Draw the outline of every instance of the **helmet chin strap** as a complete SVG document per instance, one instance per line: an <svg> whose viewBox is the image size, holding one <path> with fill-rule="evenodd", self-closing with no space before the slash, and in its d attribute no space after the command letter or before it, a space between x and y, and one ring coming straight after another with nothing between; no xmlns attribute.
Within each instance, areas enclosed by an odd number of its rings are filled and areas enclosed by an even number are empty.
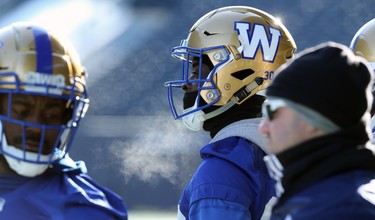
<svg viewBox="0 0 375 220"><path fill-rule="evenodd" d="M191 130L194 131L198 131L203 129L203 123L207 120L217 116L221 114L229 109L237 103L238 103L242 102L245 98L249 96L252 91L263 83L263 79L259 77L258 77L251 83L236 93L231 99L231 100L224 105L217 109L211 112L207 113L205 113L201 110L194 112L183 117L182 120L185 126ZM194 105L193 107L183 110L186 112L196 108Z"/></svg>
<svg viewBox="0 0 375 220"><path fill-rule="evenodd" d="M205 121L204 117L205 113L201 110L197 111L196 111L183 117L182 116L182 121L185 126L189 129L193 131L198 131L202 129L203 127L203 122ZM191 110L195 107L191 107L186 109L183 111L186 112Z"/></svg>

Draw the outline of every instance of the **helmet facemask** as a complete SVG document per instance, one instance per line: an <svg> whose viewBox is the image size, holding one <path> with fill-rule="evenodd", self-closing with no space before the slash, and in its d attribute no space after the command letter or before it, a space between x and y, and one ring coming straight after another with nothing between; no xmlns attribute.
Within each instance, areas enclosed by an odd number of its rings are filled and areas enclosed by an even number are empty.
<svg viewBox="0 0 375 220"><path fill-rule="evenodd" d="M182 73L181 80L169 81L164 84L168 89L169 102L175 119L180 119L187 115L201 110L211 106L218 102L220 99L220 94L215 83L216 72L231 59L229 54L224 46L200 49L185 46L183 41L182 45L172 49L172 56L178 59L182 62ZM188 106L181 103L182 98L184 95L183 88L188 85L194 87L194 91L187 91L197 94L194 104ZM209 57L212 53L220 54L221 58L213 65ZM180 106L184 106L184 109L177 109L182 107ZM174 93L181 93L177 95Z"/></svg>
<svg viewBox="0 0 375 220"><path fill-rule="evenodd" d="M0 82L2 77L8 77L12 74L15 78L14 90L4 89L0 89L0 99L3 106L0 106L0 151L6 159L10 167L15 170L18 174L31 177L43 173L51 163L64 157L69 150L80 120L84 115L88 107L88 101L85 94L78 95L74 85L70 88L28 83L21 83L17 76L10 73L0 73ZM26 114L21 111L29 111L24 105L28 105L23 100L25 96L33 96L46 99L53 100L51 105L59 106L61 113L50 112L53 117L58 117L53 114L61 114L60 123L54 124L44 123L46 124L24 120L16 115ZM30 149L31 142L34 146ZM9 80L6 84L10 85ZM53 109L58 107L51 107Z"/></svg>
<svg viewBox="0 0 375 220"><path fill-rule="evenodd" d="M197 131L203 128L203 122L220 114L227 110L236 104L240 104L247 99L249 94L263 84L263 77L251 76L255 71L246 68L238 71L238 62L240 62L241 52L232 46L220 46L200 49L184 46L185 41L183 41L182 46L176 47L172 49L172 56L182 61L182 80L165 82L165 85L168 89L169 102L175 119L182 119L185 125L192 130ZM178 88L180 93L185 85L195 85L197 89L192 92L196 96L194 104L187 108L186 103L176 105L174 100L181 100L181 98L174 97L173 89ZM179 113L176 106L185 106ZM191 94L185 93L184 99ZM244 82L250 81L247 86ZM209 67L210 71L207 71L207 66ZM227 83L229 81L232 83Z"/></svg>

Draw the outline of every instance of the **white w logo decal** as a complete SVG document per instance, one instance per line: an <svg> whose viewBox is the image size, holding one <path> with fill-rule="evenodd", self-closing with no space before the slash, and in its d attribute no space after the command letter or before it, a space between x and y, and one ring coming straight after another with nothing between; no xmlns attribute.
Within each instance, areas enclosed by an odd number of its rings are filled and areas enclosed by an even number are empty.
<svg viewBox="0 0 375 220"><path fill-rule="evenodd" d="M264 61L273 62L275 58L280 42L281 34L280 30L270 27L269 29L271 37L269 40L264 26L259 24L254 24L253 31L249 35L250 23L240 22L235 22L235 29L237 30L240 37L239 38L243 47L243 57L245 58L254 59L259 48L261 49Z"/></svg>

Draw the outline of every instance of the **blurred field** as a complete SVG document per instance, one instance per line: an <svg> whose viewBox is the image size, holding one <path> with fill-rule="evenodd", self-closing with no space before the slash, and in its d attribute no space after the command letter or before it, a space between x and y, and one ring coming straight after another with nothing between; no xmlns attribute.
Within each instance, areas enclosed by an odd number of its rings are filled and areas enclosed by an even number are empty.
<svg viewBox="0 0 375 220"><path fill-rule="evenodd" d="M136 211L128 211L128 219L131 220L175 220L177 215L176 212L157 211L144 211L138 210Z"/></svg>
<svg viewBox="0 0 375 220"><path fill-rule="evenodd" d="M177 214L176 212L172 211L166 211L146 210L129 210L128 213L128 219L131 220L176 220ZM261 219L262 220L268 220L270 217L270 211L272 204L275 200L273 199L272 198L270 203L266 208L264 214Z"/></svg>

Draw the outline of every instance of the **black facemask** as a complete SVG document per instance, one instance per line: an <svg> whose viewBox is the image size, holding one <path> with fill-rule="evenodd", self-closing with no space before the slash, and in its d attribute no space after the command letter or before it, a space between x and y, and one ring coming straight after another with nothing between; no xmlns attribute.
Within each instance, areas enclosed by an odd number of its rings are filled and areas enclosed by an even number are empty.
<svg viewBox="0 0 375 220"><path fill-rule="evenodd" d="M184 94L183 101L183 108L186 109L191 107L194 106L195 102L196 99L198 95L198 91L194 91L192 92L188 92ZM215 106L211 106L204 109L203 110L204 113L208 113L213 111L220 107ZM200 98L198 107L202 106L207 105L203 98Z"/></svg>
<svg viewBox="0 0 375 220"><path fill-rule="evenodd" d="M190 107L194 106L196 98L197 98L198 92L199 91L194 91L192 92L187 92L184 94L183 101L183 108L186 109L190 108Z"/></svg>
<svg viewBox="0 0 375 220"><path fill-rule="evenodd" d="M194 106L195 102L196 99L198 95L198 91L194 91L190 92L186 92L184 95L183 100L183 108L186 109L191 107ZM211 72L214 66L207 55L203 54L202 57L202 63L206 64ZM203 106L207 104L201 97L200 101L199 106ZM199 63L199 57L198 59L197 57L193 59L197 59Z"/></svg>

